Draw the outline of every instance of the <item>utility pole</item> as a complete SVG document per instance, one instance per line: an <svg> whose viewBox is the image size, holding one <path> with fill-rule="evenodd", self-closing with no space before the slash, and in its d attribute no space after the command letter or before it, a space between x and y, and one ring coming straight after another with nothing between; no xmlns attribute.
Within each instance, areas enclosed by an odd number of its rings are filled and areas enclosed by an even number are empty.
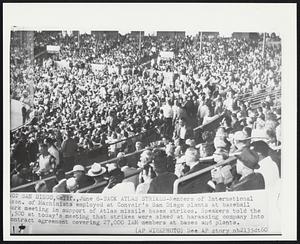
<svg viewBox="0 0 300 244"><path fill-rule="evenodd" d="M203 32L200 32L200 56L202 52L202 42L203 36Z"/></svg>
<svg viewBox="0 0 300 244"><path fill-rule="evenodd" d="M141 60L141 31L139 31L139 59L138 64L140 64Z"/></svg>
<svg viewBox="0 0 300 244"><path fill-rule="evenodd" d="M78 48L80 48L80 31L78 31Z"/></svg>
<svg viewBox="0 0 300 244"><path fill-rule="evenodd" d="M266 39L266 34L264 31L263 36L263 51L262 49L263 53L262 55L264 59L265 55L265 51Z"/></svg>
<svg viewBox="0 0 300 244"><path fill-rule="evenodd" d="M139 52L141 52L141 30L139 33Z"/></svg>
<svg viewBox="0 0 300 244"><path fill-rule="evenodd" d="M266 34L264 31L263 36L263 47L262 51L263 65L264 71L265 69L265 53L266 39Z"/></svg>

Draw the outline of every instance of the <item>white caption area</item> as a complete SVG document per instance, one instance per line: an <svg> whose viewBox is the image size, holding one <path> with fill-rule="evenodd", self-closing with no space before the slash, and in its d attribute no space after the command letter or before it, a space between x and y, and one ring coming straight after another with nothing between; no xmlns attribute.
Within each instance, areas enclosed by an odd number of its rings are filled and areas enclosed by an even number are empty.
<svg viewBox="0 0 300 244"><path fill-rule="evenodd" d="M249 191L247 192L237 192L185 195L141 195L119 196L106 196L99 194L62 194L44 193L40 194L34 193L11 193L10 197L11 234L132 234L248 234L270 234L278 231L276 227L270 225L274 216L269 216L268 211L272 210L265 191Z"/></svg>

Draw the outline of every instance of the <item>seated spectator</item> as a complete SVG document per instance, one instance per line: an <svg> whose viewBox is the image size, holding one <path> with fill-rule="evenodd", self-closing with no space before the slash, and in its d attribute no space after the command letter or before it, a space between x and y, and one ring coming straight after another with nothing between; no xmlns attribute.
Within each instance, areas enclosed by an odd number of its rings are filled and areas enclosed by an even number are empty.
<svg viewBox="0 0 300 244"><path fill-rule="evenodd" d="M94 183L91 187L99 185L101 183L105 182L104 177L105 172L106 174L106 168L101 166L99 163L94 163L91 167L87 174L88 176L93 178L94 179ZM87 193L101 193L103 190L103 188L101 187L97 188L93 188L87 191Z"/></svg>
<svg viewBox="0 0 300 244"><path fill-rule="evenodd" d="M183 154L183 145L182 141L178 138L179 139L175 139L174 142L175 149L174 151L174 155L177 159L179 157Z"/></svg>
<svg viewBox="0 0 300 244"><path fill-rule="evenodd" d="M217 148L224 148L225 150L229 150L231 146L231 143L227 140L228 135L224 127L219 127L217 130L216 135L214 141L214 147Z"/></svg>
<svg viewBox="0 0 300 244"><path fill-rule="evenodd" d="M181 193L185 194L196 193L202 193L209 192L211 191L207 183L210 179L210 171L192 179L186 181L180 184L178 192ZM188 167L190 168L188 172L183 175L188 175L198 171L210 166L212 164L208 162L199 162L200 156L198 150L197 150L193 148L188 148L185 153L185 161Z"/></svg>
<svg viewBox="0 0 300 244"><path fill-rule="evenodd" d="M272 189L272 186L274 186L280 178L279 175L279 169L277 165L272 159L269 155L269 149L270 149L266 142L262 141L258 141L251 143L250 147L253 147L253 150L256 151L259 157L259 161L258 163L260 167L254 171L261 174L262 174L264 178L265 185L265 189Z"/></svg>
<svg viewBox="0 0 300 244"><path fill-rule="evenodd" d="M235 152L241 152L244 148L249 146L250 142L250 139L246 133L242 131L238 131L234 133L233 137L233 141L232 148L231 146L230 152L234 153Z"/></svg>
<svg viewBox="0 0 300 244"><path fill-rule="evenodd" d="M133 167L130 162L128 162L126 158L120 158L118 162L118 168L120 168L123 173L124 171L124 175L125 179L124 178L123 182L132 182L136 188L139 183L139 174L136 174L138 172L137 168ZM131 174L135 174L135 175L134 175ZM131 177L128 177L129 176Z"/></svg>
<svg viewBox="0 0 300 244"><path fill-rule="evenodd" d="M143 183L138 184L138 186L136 188L136 194L147 194L148 191L150 187L150 184L153 179L156 175L152 167L148 167L150 168L143 169L141 176Z"/></svg>
<svg viewBox="0 0 300 244"><path fill-rule="evenodd" d="M45 181L43 180L38 182L37 182L35 186L35 191L39 193L44 192L49 192L49 190Z"/></svg>
<svg viewBox="0 0 300 244"><path fill-rule="evenodd" d="M23 166L20 164L18 166L17 164L16 170L15 168L16 172L17 173L14 173L11 177L11 187L16 187L20 185L22 185L26 183L27 183L26 177L27 171L27 169Z"/></svg>
<svg viewBox="0 0 300 244"><path fill-rule="evenodd" d="M71 193L75 193L79 188L79 186L77 181L74 177L70 177L72 178L67 179L66 184L67 190Z"/></svg>
<svg viewBox="0 0 300 244"><path fill-rule="evenodd" d="M173 193L173 186L174 182L177 178L177 176L173 173L167 171L167 157L166 153L162 150L156 149L153 153L153 167L156 174L156 177L151 181L148 193L159 194L169 194Z"/></svg>
<svg viewBox="0 0 300 244"><path fill-rule="evenodd" d="M212 170L212 178L216 183L216 192L227 191L225 190L232 191L239 191L254 190L265 189L265 185L263 176L259 173L255 173L254 170L259 168L259 163L258 165L259 158L258 154L254 151L249 149L250 148L245 147L240 155L235 156L238 158L236 168L238 174L242 177L238 180L233 181L227 189L224 183L224 178L221 173L221 169L217 167L217 170Z"/></svg>
<svg viewBox="0 0 300 244"><path fill-rule="evenodd" d="M226 165L222 167L217 167L211 171L212 176L216 170L218 172L220 169L220 172L224 180L223 181L223 182L226 187L230 187L231 184L234 178L233 174L232 173L232 169L231 165ZM208 184L211 188L213 192L214 191L216 190L216 183L214 178L208 182Z"/></svg>
<svg viewBox="0 0 300 244"><path fill-rule="evenodd" d="M249 127L245 126L242 130L247 136L249 138L250 138L252 133L252 129Z"/></svg>
<svg viewBox="0 0 300 244"><path fill-rule="evenodd" d="M140 156L140 161L138 163L138 167L141 169L146 169L153 166L149 165L152 163L153 156L153 152L150 150L145 150L145 152L144 150ZM142 183L143 183L143 179L141 177L142 172L141 174L140 172L139 178L139 182Z"/></svg>
<svg viewBox="0 0 300 244"><path fill-rule="evenodd" d="M94 182L93 178L85 174L85 168L81 165L75 165L72 170L73 176L76 180L78 184L79 189L92 185Z"/></svg>
<svg viewBox="0 0 300 244"><path fill-rule="evenodd" d="M174 173L175 169L175 147L172 143L168 143L165 148L165 150L167 157L167 171L173 173Z"/></svg>
<svg viewBox="0 0 300 244"><path fill-rule="evenodd" d="M214 151L215 151L215 148L213 144L211 143L202 143L198 146L199 148L200 158L204 158L212 156Z"/></svg>
<svg viewBox="0 0 300 244"><path fill-rule="evenodd" d="M109 174L109 180L108 184L104 189L102 193L102 194L111 195L130 194L134 194L135 192L135 188L133 183L131 182L123 182L124 178L124 172L123 172L118 168L116 168L107 173Z"/></svg>
<svg viewBox="0 0 300 244"><path fill-rule="evenodd" d="M215 163L219 163L225 160L229 157L228 152L228 151L223 148L217 148L215 152L213 154L214 161Z"/></svg>
<svg viewBox="0 0 300 244"><path fill-rule="evenodd" d="M195 148L196 144L194 139L187 139L185 142L185 144L189 147Z"/></svg>
<svg viewBox="0 0 300 244"><path fill-rule="evenodd" d="M138 151L142 150L143 148L142 142L141 141L137 141L135 144L135 150Z"/></svg>
<svg viewBox="0 0 300 244"><path fill-rule="evenodd" d="M66 181L67 181L65 173L62 169L59 169L56 173L55 175L56 177L57 184L52 188L52 192L60 193L64 193L68 192Z"/></svg>
<svg viewBox="0 0 300 244"><path fill-rule="evenodd" d="M185 119L181 118L178 123L179 124L176 124L173 136L173 139L177 139L178 137L181 141L185 142L187 139L192 138L193 134L193 131L190 126L189 128L187 125Z"/></svg>

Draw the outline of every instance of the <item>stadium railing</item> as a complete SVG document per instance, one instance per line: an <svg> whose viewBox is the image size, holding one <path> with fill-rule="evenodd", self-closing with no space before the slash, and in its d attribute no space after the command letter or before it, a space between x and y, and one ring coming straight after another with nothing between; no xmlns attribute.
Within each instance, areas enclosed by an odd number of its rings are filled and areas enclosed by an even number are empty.
<svg viewBox="0 0 300 244"><path fill-rule="evenodd" d="M50 181L55 179L55 175L53 175L42 179L30 182L26 184L11 188L11 192L19 191L24 189L26 188L33 187L34 185L42 180L46 181L46 183ZM104 165L118 161L123 158L127 158L141 154L144 151L148 149L149 148L144 148L144 149L127 154L122 157L118 157L104 161L98 163ZM67 172L66 171L66 176L68 176L72 174L74 172L71 170ZM90 165L86 167L86 169L90 169L92 165ZM157 147L155 147L150 148L153 149Z"/></svg>
<svg viewBox="0 0 300 244"><path fill-rule="evenodd" d="M93 190L98 188L102 188L102 187L106 186L107 182L105 181L94 185L88 186L84 188L79 189L76 193L84 193L90 191L88 190ZM141 169L137 169L137 171L126 176L124 179L126 179L136 175L141 174L139 173L143 170Z"/></svg>
<svg viewBox="0 0 300 244"><path fill-rule="evenodd" d="M215 164L212 165L203 169L190 174L182 177L176 180L175 181L173 187L173 194L178 194L178 191L180 183L181 183L194 178L197 177L201 176L203 174L208 172L217 167L232 163L233 162L237 159L236 158L234 155L229 155L231 156L227 159L219 163ZM206 160L205 158L201 159L200 158L199 162L202 162Z"/></svg>

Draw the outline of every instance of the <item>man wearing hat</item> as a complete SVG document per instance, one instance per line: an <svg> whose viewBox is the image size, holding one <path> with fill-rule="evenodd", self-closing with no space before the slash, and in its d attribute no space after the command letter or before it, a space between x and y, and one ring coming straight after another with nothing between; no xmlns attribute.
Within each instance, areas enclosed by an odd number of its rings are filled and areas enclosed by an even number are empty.
<svg viewBox="0 0 300 244"><path fill-rule="evenodd" d="M101 166L99 163L94 163L89 171L88 171L87 175L94 178L94 184L90 186L95 186L99 185L99 183L105 182L104 177L105 172L106 174L106 168ZM104 187L104 185L100 187L96 187L91 189L86 192L88 193L100 193L103 191Z"/></svg>
<svg viewBox="0 0 300 244"><path fill-rule="evenodd" d="M80 190L80 188L83 188L93 184L94 182L92 177L86 175L85 172L85 168L81 165L75 165L73 168L72 173L73 171L73 175L77 182Z"/></svg>
<svg viewBox="0 0 300 244"><path fill-rule="evenodd" d="M250 139L247 134L243 131L237 131L233 136L233 144L230 150L231 153L240 152L246 147L248 147L250 143Z"/></svg>
<svg viewBox="0 0 300 244"><path fill-rule="evenodd" d="M241 191L252 190L265 189L265 184L263 176L259 173L255 173L254 170L259 168L259 157L257 153L253 150L252 150L247 147L245 147L242 151L240 155L237 155L237 161L236 168L237 174L241 175L241 179L233 181L231 185L227 189L229 191ZM216 192L226 191L226 186L225 186L224 182L224 178L221 173L221 170L213 170L212 173L212 178L216 183Z"/></svg>
<svg viewBox="0 0 300 244"><path fill-rule="evenodd" d="M114 168L108 169L109 180L108 184L104 189L101 194L112 195L132 194L136 193L135 192L135 188L134 183L130 182L123 182L124 178L124 172L122 172L120 168L116 167Z"/></svg>

